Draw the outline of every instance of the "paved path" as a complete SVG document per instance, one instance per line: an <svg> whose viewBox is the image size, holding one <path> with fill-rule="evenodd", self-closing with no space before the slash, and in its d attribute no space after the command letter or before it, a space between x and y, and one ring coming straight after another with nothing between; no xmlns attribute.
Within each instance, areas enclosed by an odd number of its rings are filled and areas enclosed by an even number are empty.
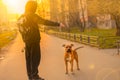
<svg viewBox="0 0 120 80"><path fill-rule="evenodd" d="M102 50L92 47L87 46L77 43L71 42L66 40L60 39L56 37L44 34L42 34L42 39L40 45L41 43L42 58L41 63L39 67L39 74L47 80L120 80L120 56L114 55L113 57L113 53L116 54L116 50L115 49L107 50ZM21 52L21 51L24 46L24 45L19 34L16 39L9 46L1 51L0 54L5 55L5 56L4 60L0 61L0 80L27 80L26 70L25 63L24 53ZM76 66L74 66L74 74L69 73L67 76L65 73L65 67L63 58L64 56L64 49L62 46L62 44L66 44L67 43L73 43L74 45L74 47L83 46L85 47L83 48L78 50L80 68L82 70L78 71L76 70Z"/></svg>

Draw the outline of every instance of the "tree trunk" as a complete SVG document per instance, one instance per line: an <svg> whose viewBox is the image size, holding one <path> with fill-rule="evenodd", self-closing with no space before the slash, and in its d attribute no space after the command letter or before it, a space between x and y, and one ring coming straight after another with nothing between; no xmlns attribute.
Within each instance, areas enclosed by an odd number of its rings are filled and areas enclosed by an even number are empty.
<svg viewBox="0 0 120 80"><path fill-rule="evenodd" d="M78 2L79 6L78 4L79 10L79 15L81 23L80 30L82 32L84 32L86 26L85 19L85 12L84 7L85 3L84 5L82 0L78 0ZM81 20L82 18L82 22Z"/></svg>
<svg viewBox="0 0 120 80"><path fill-rule="evenodd" d="M114 15L114 17L116 24L116 36L120 36L120 16L118 15Z"/></svg>

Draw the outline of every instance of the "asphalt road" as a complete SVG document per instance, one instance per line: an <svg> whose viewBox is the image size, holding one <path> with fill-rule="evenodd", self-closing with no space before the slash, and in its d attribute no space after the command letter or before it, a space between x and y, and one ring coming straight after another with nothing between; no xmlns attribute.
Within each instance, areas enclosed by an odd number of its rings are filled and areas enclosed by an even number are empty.
<svg viewBox="0 0 120 80"><path fill-rule="evenodd" d="M41 45L42 57L41 62L39 68L39 75L45 78L45 80L120 80L120 56L116 55L116 49L112 49L102 50L96 48L73 42L72 42L65 40L49 35L42 33L41 35L42 39L40 45ZM8 46L5 49L4 47L0 53L0 55L2 55L5 57L1 60L0 61L0 80L27 80L26 70L25 61L25 57L23 52L20 51L24 48L24 44L22 40L21 41L21 36L18 34L17 38ZM85 47L78 50L77 50L79 58L80 70L81 71L77 71L76 69L75 62L74 65L74 73L69 72L69 73L67 76L65 73L64 54L64 48L61 46L64 44L70 44L72 43L74 44L74 48L81 46L83 46ZM69 64L69 68L70 70L70 66ZM115 54L114 56L112 55Z"/></svg>

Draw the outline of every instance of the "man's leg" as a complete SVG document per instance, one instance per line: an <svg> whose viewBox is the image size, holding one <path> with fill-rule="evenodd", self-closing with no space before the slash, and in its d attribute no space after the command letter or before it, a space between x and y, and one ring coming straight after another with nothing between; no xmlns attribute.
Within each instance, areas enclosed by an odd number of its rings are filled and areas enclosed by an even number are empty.
<svg viewBox="0 0 120 80"><path fill-rule="evenodd" d="M32 75L31 71L32 73L31 64L31 47L27 45L26 44L25 50L25 54L26 62L27 74L30 80L31 78L32 80Z"/></svg>
<svg viewBox="0 0 120 80"><path fill-rule="evenodd" d="M41 54L40 47L39 43L36 43L32 45L32 51L31 49L32 53L32 73L33 77L39 77L38 73L38 69L40 62L41 58Z"/></svg>

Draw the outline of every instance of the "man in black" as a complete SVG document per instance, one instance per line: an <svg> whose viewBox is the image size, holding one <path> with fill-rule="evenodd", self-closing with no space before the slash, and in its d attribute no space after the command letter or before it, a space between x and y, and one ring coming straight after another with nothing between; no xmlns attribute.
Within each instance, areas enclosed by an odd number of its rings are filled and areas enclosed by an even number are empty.
<svg viewBox="0 0 120 80"><path fill-rule="evenodd" d="M47 20L43 19L36 14L35 14L37 6L37 5L36 1L28 1L25 7L25 12L18 20L18 22L19 30L22 36L22 38L25 43L25 50L26 62L27 72L29 80L45 80L39 76L38 73L38 67L40 63L41 57L40 44L39 46L40 40L40 36L38 24L42 24L52 26L60 26L64 27L65 26L61 23L54 22Z"/></svg>

